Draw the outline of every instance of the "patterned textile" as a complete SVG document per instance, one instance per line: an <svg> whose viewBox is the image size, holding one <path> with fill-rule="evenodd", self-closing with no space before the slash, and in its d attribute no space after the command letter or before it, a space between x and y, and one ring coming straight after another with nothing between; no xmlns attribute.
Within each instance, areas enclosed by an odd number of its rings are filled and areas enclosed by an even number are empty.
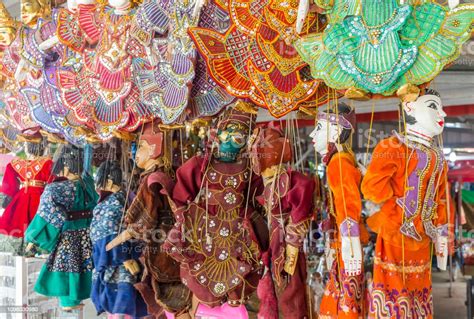
<svg viewBox="0 0 474 319"><path fill-rule="evenodd" d="M89 272L93 270L92 255L92 245L90 239L89 229L70 230L63 232L54 251L49 256L46 265L48 271L55 272L65 272L76 273Z"/></svg>
<svg viewBox="0 0 474 319"><path fill-rule="evenodd" d="M143 45L148 46L152 45L156 61L154 65L144 64L145 65L135 64L136 70L137 84L140 90L143 103L155 111L165 124L173 123L178 119L187 106L190 95L190 88L195 75L196 50L187 32L188 27L197 26L199 15L193 16L196 1L189 1L183 2L172 0L154 0L145 3L137 9L134 22L138 25L137 39L143 39Z"/></svg>
<svg viewBox="0 0 474 319"><path fill-rule="evenodd" d="M66 70L60 70L58 74L58 82L61 89L61 97L66 105L82 123L93 129L101 139L111 139L113 130L122 129L128 131L133 131L143 122L150 120L156 116L155 111L144 105L141 101L140 92L134 81L133 74L134 65L143 65L147 54L143 45L130 35L132 26L133 11L123 14L118 14L111 8L93 5L79 5L77 19L65 20L72 24L77 23L84 35L84 40L96 45L95 49L85 48L83 54L83 67L79 74Z"/></svg>
<svg viewBox="0 0 474 319"><path fill-rule="evenodd" d="M258 263L260 255L260 248L250 221L253 209L251 207L245 208L245 195L249 186L256 192L258 183L250 181L249 161L245 158L233 163L224 163L212 158L206 170L206 159L195 156L178 169L176 186L173 191L173 199L175 203L175 217L177 222L169 233L163 248L176 260L181 263L181 279L201 302L215 304L228 300L237 302L255 290L262 266ZM185 230L189 230L189 236L183 237Z"/></svg>
<svg viewBox="0 0 474 319"><path fill-rule="evenodd" d="M323 33L311 34L297 41L295 45L304 60L310 64L314 78L324 80L329 87L343 90L354 88L371 93L390 96L405 84L421 85L430 81L448 65L458 57L463 43L470 38L470 27L474 20L474 4L462 4L450 10L435 2L407 3L400 6L396 0L382 1L361 0L357 9L351 7L357 14L334 20Z"/></svg>
<svg viewBox="0 0 474 319"><path fill-rule="evenodd" d="M205 28L190 28L190 33L202 56L206 61L209 72L213 79L230 94L239 98L249 98L258 105L268 108L271 114L276 117L280 117L295 109L306 100L317 97L322 102L328 100L318 90L319 82L312 79L307 79L302 76L300 71L305 65L292 46L287 43L294 33L293 26L296 16L297 3L277 0L268 1L230 0L226 9L231 18L231 24L228 30L224 33ZM312 15L307 30L315 30L317 17Z"/></svg>

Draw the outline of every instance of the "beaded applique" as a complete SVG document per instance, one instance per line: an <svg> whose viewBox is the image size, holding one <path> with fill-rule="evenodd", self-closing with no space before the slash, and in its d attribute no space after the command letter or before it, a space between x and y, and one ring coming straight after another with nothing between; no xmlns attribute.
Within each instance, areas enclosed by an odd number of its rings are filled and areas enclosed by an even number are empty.
<svg viewBox="0 0 474 319"><path fill-rule="evenodd" d="M298 40L295 45L303 59L310 64L313 77L324 80L329 87L340 90L354 88L371 93L389 96L393 94L402 86L408 83L418 85L431 81L443 68L459 56L461 46L470 36L470 27L474 20L474 4L462 4L450 11L437 3L428 2L418 5L400 5L394 0L377 2L362 0L361 7L359 15L347 16L342 20L334 19L334 23L330 24L323 33L309 35Z"/></svg>
<svg viewBox="0 0 474 319"><path fill-rule="evenodd" d="M305 65L292 47L284 42L294 33L293 27L296 17L297 3L288 3L277 0L256 1L242 0L230 0L226 9L230 13L231 23L230 27L224 34L205 28L190 28L190 33L207 65L210 74L219 85L226 89L228 93L239 98L249 98L258 105L268 108L272 115L280 117L297 108L303 102L313 96L317 91L319 82L302 77L299 72Z"/></svg>

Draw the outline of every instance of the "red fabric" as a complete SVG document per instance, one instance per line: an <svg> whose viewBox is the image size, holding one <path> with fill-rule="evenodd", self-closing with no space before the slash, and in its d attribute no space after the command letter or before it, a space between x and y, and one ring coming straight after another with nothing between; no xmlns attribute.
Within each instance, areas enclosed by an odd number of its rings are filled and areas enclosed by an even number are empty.
<svg viewBox="0 0 474 319"><path fill-rule="evenodd" d="M21 160L14 160L7 166L0 192L8 196L12 197L12 200L5 210L3 214L0 218L0 231L4 234L16 237L23 237L26 229L34 217L38 208L41 195L45 187L31 186L25 187L20 189L21 183L27 180L42 181L46 183L51 180L51 171L53 163L50 159L40 159L31 161Z"/></svg>

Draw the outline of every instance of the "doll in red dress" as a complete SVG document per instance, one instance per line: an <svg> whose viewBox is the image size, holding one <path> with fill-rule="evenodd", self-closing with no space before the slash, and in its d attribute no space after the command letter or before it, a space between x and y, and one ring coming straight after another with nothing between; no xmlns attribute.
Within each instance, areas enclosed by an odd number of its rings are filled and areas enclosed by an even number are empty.
<svg viewBox="0 0 474 319"><path fill-rule="evenodd" d="M27 159L23 159L17 158L7 165L0 190L6 197L3 204L5 210L3 214L0 218L0 232L6 235L21 238L24 236L24 232L35 215L39 204L40 198L45 186L50 179L53 163L51 159L46 157L42 157L44 150L41 135L29 139L26 143L26 147Z"/></svg>

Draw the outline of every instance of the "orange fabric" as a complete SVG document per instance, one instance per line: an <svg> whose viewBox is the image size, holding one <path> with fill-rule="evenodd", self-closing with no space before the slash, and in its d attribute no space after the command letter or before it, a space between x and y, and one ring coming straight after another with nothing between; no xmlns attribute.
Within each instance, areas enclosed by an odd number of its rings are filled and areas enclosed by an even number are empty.
<svg viewBox="0 0 474 319"><path fill-rule="evenodd" d="M381 210L367 219L368 226L378 234L376 246L376 257L374 263L373 286L370 294L369 318L410 318L414 319L429 318L433 317L431 286L431 239L425 234L420 211L413 221L417 231L421 236L421 242L401 234L400 230L403 220L403 209L396 203L396 199L404 196L404 189L408 177L415 169L418 162L417 153L405 145L396 137L391 137L379 143L373 153L372 159L362 183L361 189L365 199L382 205ZM446 179L447 167L445 162L442 172L436 172L433 164L436 154L434 150L429 150L431 164L420 183L419 201L424 202L430 177L435 174L435 192L434 200L438 206L432 221L435 227L447 224L446 195Z"/></svg>
<svg viewBox="0 0 474 319"><path fill-rule="evenodd" d="M362 183L361 188L364 198L378 204L383 204L381 210L367 219L368 226L386 241L390 242L392 245L402 247L402 235L400 231L403 218L403 209L396 203L396 199L404 195L403 189L406 181L411 172L416 168L417 162L416 154L409 149L396 137L391 137L380 142L375 149L373 153L372 159ZM423 201L429 179L432 174L438 174L436 181L438 186L436 192L434 200L438 204L437 213L433 221L435 226L443 225L447 223L446 201L446 191L445 193L447 168L445 164L443 172L439 173L433 171L433 164L421 183L421 199ZM414 220L415 227L423 240L417 241L404 235L403 241L405 249L413 251L427 247L430 242L430 238L425 234L423 225L421 219L421 213ZM408 172L405 174L407 158L411 155L408 162Z"/></svg>
<svg viewBox="0 0 474 319"><path fill-rule="evenodd" d="M344 272L344 265L341 254L339 238L337 230L339 226L345 219L349 217L359 222L360 228L361 242L368 242L368 233L363 226L360 219L361 215L361 196L359 191L359 187L361 180L361 174L357 167L353 155L345 152L339 152L332 156L327 167L327 175L329 187L332 193L334 208L336 228L335 242L332 243L332 247L336 250L338 260L334 262L321 304L319 318L339 318L354 319L361 318L364 312L363 305L363 274L356 276L346 276Z"/></svg>
<svg viewBox="0 0 474 319"><path fill-rule="evenodd" d="M433 316L433 311L430 267L431 263L430 253L431 247L427 246L416 251L411 251L405 250L405 264L402 263L402 249L391 244L380 236L377 239L374 264L373 285L369 293L370 299L369 314L368 319L431 319ZM403 268L405 271L405 281L403 281Z"/></svg>

